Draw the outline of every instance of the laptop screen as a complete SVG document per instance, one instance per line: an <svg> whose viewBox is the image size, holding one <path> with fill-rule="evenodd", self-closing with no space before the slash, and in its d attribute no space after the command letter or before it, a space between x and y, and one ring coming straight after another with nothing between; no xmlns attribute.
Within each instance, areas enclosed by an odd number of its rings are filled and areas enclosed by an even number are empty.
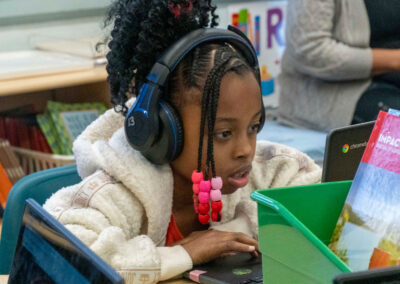
<svg viewBox="0 0 400 284"><path fill-rule="evenodd" d="M9 283L123 283L123 278L112 268L93 252L47 212L36 202L32 199L28 199L26 205L20 230L19 237L10 273L9 278Z"/></svg>
<svg viewBox="0 0 400 284"><path fill-rule="evenodd" d="M346 180L353 180L371 133L374 127L375 121L334 129L327 135L325 151L322 182L326 182Z"/></svg>

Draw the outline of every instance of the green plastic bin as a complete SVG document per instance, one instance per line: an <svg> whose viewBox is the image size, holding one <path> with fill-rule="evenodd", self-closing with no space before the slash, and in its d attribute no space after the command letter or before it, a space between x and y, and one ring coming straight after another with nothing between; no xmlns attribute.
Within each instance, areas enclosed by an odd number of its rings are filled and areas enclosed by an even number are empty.
<svg viewBox="0 0 400 284"><path fill-rule="evenodd" d="M258 202L259 248L262 254L262 266L264 283L332 283L332 279L339 274L350 271L349 267L343 262L327 247L351 185L351 181L341 181L303 186L258 190L252 193L251 198Z"/></svg>

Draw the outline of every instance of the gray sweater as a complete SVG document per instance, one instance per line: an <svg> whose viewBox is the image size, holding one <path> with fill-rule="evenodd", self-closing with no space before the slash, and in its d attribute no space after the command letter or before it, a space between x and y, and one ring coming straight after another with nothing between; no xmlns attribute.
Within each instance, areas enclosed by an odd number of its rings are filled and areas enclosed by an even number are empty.
<svg viewBox="0 0 400 284"><path fill-rule="evenodd" d="M288 5L286 36L286 49L282 59L282 71L278 78L281 89L279 107L279 120L293 126L326 130L350 124L359 98L370 83L370 74L372 66L372 53L369 47L370 29L366 8L363 0L289 0Z"/></svg>

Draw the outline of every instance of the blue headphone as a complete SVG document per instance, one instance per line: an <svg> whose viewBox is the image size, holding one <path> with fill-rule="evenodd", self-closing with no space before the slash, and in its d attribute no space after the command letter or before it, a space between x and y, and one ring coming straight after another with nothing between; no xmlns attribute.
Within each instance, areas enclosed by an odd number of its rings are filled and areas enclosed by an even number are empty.
<svg viewBox="0 0 400 284"><path fill-rule="evenodd" d="M230 44L244 56L257 75L257 79L260 84L259 68L257 56L251 43L243 33L235 27L229 26L228 30L212 28L205 28L196 30L183 37L166 50L153 66L147 78L146 82L142 86L135 102L127 113L125 121L125 133L128 141L131 146L142 153L147 159L156 164L162 164L170 162L179 156L183 148L184 143L183 127L179 114L169 103L162 99L165 87L168 82L169 75L173 72L184 56L199 45L207 42L224 43ZM265 121L265 112L263 102L262 104L260 127L260 131Z"/></svg>

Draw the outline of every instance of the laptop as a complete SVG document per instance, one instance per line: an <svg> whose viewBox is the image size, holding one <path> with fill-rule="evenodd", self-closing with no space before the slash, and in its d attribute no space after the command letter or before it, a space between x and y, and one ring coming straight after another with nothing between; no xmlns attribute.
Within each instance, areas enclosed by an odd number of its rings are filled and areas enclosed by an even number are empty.
<svg viewBox="0 0 400 284"><path fill-rule="evenodd" d="M395 267L380 268L357 272L340 274L333 279L333 284L393 284L400 284L400 266L393 266Z"/></svg>
<svg viewBox="0 0 400 284"><path fill-rule="evenodd" d="M203 265L196 266L191 270L184 273L183 277L198 283L209 284L244 284L263 283L262 273L261 256L256 258L247 253L238 253L238 254L217 259Z"/></svg>
<svg viewBox="0 0 400 284"><path fill-rule="evenodd" d="M374 121L352 125L345 127L334 129L329 133L326 139L322 179L322 182L328 182L346 180L353 180L371 133L375 123Z"/></svg>
<svg viewBox="0 0 400 284"><path fill-rule="evenodd" d="M62 225L40 206L37 202L32 199L27 199L16 248L9 276L9 283L124 283L123 278L112 268Z"/></svg>

